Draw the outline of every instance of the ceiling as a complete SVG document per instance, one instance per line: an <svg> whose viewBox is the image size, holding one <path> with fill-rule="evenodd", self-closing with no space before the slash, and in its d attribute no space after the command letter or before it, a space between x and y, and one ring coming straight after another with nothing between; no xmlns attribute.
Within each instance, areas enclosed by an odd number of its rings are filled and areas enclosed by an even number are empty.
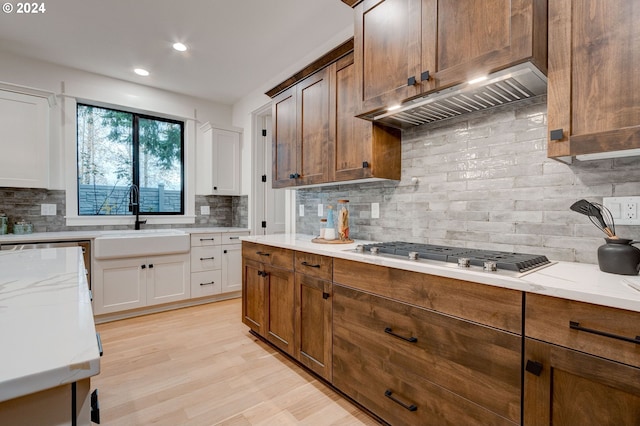
<svg viewBox="0 0 640 426"><path fill-rule="evenodd" d="M302 68L305 64L296 64L311 52L325 45L340 34L345 34L343 41L353 34L353 10L339 0L55 0L44 3L47 11L37 14L0 13L0 50L133 82L231 105L257 89L268 90L299 69L290 69L292 65ZM178 40L191 48L186 52L177 52L170 47ZM135 67L145 68L151 73L147 78L132 73Z"/></svg>

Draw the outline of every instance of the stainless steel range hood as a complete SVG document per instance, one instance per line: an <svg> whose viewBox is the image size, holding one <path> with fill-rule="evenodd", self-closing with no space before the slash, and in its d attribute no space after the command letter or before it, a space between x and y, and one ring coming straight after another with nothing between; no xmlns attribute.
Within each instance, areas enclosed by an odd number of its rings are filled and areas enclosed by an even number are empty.
<svg viewBox="0 0 640 426"><path fill-rule="evenodd" d="M481 81L465 83L423 96L406 102L394 110L380 111L363 116L362 118L382 123L389 126L402 129L439 121L474 112L528 99L546 93L547 79L545 75L532 64L528 62L489 75Z"/></svg>

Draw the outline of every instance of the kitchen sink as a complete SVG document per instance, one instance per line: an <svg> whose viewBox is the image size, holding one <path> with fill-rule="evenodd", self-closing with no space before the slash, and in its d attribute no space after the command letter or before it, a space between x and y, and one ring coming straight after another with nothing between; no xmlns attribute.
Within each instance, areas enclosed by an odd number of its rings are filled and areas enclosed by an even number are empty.
<svg viewBox="0 0 640 426"><path fill-rule="evenodd" d="M170 229L150 229L148 230L133 230L103 231L94 241L94 248L93 252L96 259L107 259L158 255L184 253L190 251L190 238L189 234L183 231Z"/></svg>

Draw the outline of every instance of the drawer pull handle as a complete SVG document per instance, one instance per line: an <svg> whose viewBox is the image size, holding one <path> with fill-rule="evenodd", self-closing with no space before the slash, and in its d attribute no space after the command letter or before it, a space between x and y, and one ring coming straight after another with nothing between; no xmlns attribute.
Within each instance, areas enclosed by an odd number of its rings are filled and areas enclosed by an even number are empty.
<svg viewBox="0 0 640 426"><path fill-rule="evenodd" d="M571 329L582 331L590 333L620 340L632 343L640 344L640 336L636 336L635 339L617 335L602 331L587 328L580 326L579 322L574 321L570 321L569 325Z"/></svg>
<svg viewBox="0 0 640 426"><path fill-rule="evenodd" d="M384 332L393 336L401 339L411 343L415 343L417 342L417 338L412 336L408 338L394 333L390 327L386 327L384 331Z"/></svg>
<svg viewBox="0 0 640 426"><path fill-rule="evenodd" d="M261 256L270 256L270 253L258 251L255 253Z"/></svg>
<svg viewBox="0 0 640 426"><path fill-rule="evenodd" d="M529 360L527 360L525 370L530 373L535 375L536 376L540 376L542 372L543 368L543 364L535 361Z"/></svg>
<svg viewBox="0 0 640 426"><path fill-rule="evenodd" d="M213 260L216 258L212 257L204 257L206 258L201 257L200 259L201 261L206 260Z"/></svg>
<svg viewBox="0 0 640 426"><path fill-rule="evenodd" d="M210 281L212 282L204 283L200 283L200 286L211 285L215 284L215 281Z"/></svg>
<svg viewBox="0 0 640 426"><path fill-rule="evenodd" d="M213 241L216 239L214 238L200 238L200 241Z"/></svg>
<svg viewBox="0 0 640 426"><path fill-rule="evenodd" d="M303 264L301 265L315 268L319 268L322 266L319 264L311 264L305 261L304 261L300 263Z"/></svg>
<svg viewBox="0 0 640 426"><path fill-rule="evenodd" d="M238 236L232 236L228 238L231 240L235 240L241 238Z"/></svg>
<svg viewBox="0 0 640 426"><path fill-rule="evenodd" d="M385 396L409 411L413 411L412 412L417 410L417 406L414 404L406 404L393 396L393 392L392 391L387 389L386 391L385 389Z"/></svg>

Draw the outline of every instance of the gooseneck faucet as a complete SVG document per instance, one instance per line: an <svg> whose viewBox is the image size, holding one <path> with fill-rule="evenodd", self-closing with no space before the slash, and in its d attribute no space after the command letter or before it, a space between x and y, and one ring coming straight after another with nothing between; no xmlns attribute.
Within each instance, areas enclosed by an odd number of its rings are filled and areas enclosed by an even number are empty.
<svg viewBox="0 0 640 426"><path fill-rule="evenodd" d="M130 202L129 207L132 212L135 216L135 221L134 230L141 230L140 225L146 223L146 220L139 220L140 206L140 193L139 188L136 184L132 184L129 190L130 198Z"/></svg>

